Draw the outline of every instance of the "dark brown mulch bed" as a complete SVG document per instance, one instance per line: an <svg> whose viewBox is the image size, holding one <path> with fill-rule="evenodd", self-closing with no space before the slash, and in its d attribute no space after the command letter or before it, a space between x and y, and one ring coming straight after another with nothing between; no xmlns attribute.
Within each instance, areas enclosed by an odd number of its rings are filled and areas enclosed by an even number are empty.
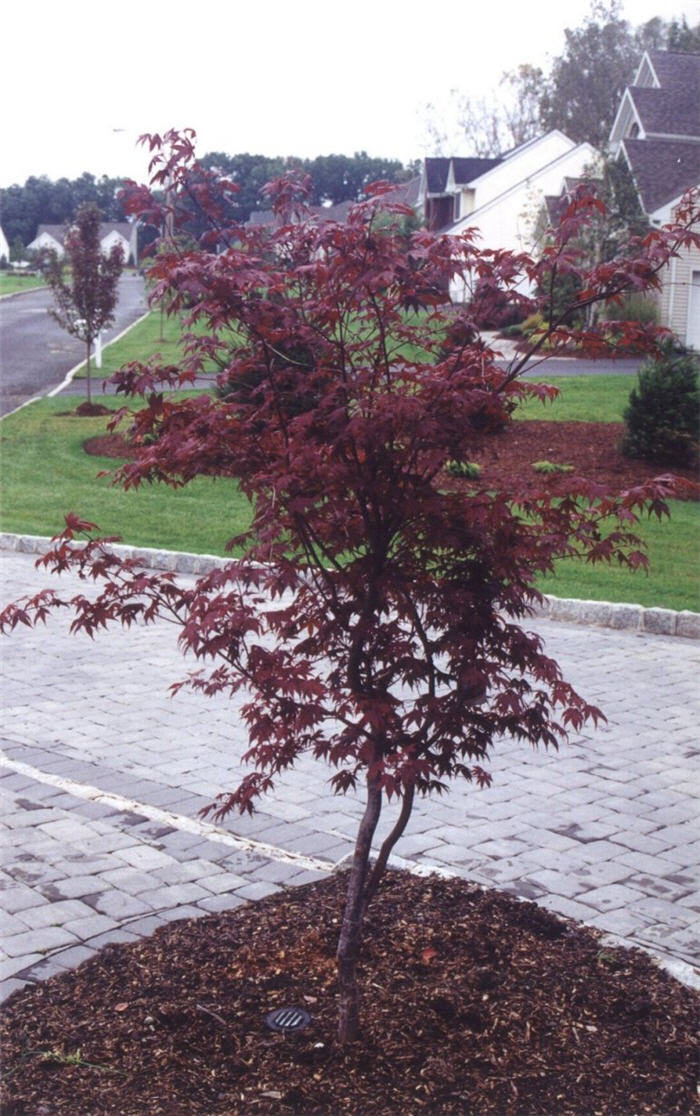
<svg viewBox="0 0 700 1116"><path fill-rule="evenodd" d="M605 948L594 931L561 921L535 906L458 881L389 873L368 916L362 967L363 1039L343 1051L335 1043L336 987L334 956L345 878L337 875L324 882L290 890L234 912L168 925L143 942L109 947L76 970L17 993L7 1002L2 1030L5 1073L3 1112L8 1116L205 1116L246 1113L378 1116L441 1114L660 1116L696 1112L698 997L638 952ZM292 1037L273 1033L264 1026L268 1012L285 1005L300 1005L313 1016L309 1028Z"/></svg>
<svg viewBox="0 0 700 1116"><path fill-rule="evenodd" d="M469 450L469 458L483 466L479 481L509 490L542 487L543 480L552 485L557 485L557 476L547 479L533 470L533 463L544 460L563 465L572 465L575 474L620 490L634 487L670 470L666 467L626 458L620 453L618 446L624 431L624 424L544 421L514 421L505 431L484 437ZM113 433L88 439L84 444L86 453L117 458L135 457L136 451L120 434ZM697 480L696 470L673 468L674 473L689 480Z"/></svg>
<svg viewBox="0 0 700 1116"><path fill-rule="evenodd" d="M86 400L78 405L74 410L65 412L58 412L57 417L73 416L82 417L96 417L113 415L113 411L102 404L91 402Z"/></svg>

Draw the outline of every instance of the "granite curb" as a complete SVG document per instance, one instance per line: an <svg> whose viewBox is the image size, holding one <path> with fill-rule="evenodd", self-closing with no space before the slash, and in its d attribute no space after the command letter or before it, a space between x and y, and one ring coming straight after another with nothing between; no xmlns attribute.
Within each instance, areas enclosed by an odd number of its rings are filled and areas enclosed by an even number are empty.
<svg viewBox="0 0 700 1116"><path fill-rule="evenodd" d="M664 608L593 600L559 598L545 594L542 603L533 610L533 615L549 620L621 630L629 630L648 635L672 636L700 640L700 614L688 610L676 611ZM147 568L197 576L225 566L229 560L216 556L110 543L109 549L121 557L137 559ZM0 538L0 551L5 550L22 553L44 553L51 543L50 537L1 533Z"/></svg>

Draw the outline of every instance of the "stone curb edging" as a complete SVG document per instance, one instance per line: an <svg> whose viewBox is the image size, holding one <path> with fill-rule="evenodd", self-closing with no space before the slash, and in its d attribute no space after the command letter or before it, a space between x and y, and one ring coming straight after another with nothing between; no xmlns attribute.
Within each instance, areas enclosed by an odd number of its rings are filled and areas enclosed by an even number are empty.
<svg viewBox="0 0 700 1116"><path fill-rule="evenodd" d="M588 600L566 599L545 595L542 604L534 608L533 615L552 620L622 630L629 630L644 634L700 639L700 613L622 603ZM192 575L201 575L226 565L227 559L212 555L181 552L111 543L109 549L121 557L138 559L148 568ZM0 550L40 554L48 548L51 541L49 537L0 533Z"/></svg>

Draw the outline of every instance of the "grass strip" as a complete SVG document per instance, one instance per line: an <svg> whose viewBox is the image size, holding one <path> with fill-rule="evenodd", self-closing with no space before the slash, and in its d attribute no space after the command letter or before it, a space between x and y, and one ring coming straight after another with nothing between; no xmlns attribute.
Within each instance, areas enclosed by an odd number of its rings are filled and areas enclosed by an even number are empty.
<svg viewBox="0 0 700 1116"><path fill-rule="evenodd" d="M45 280L40 276L24 276L20 274L8 273L4 273L0 272L0 296L17 293L45 286Z"/></svg>
<svg viewBox="0 0 700 1116"><path fill-rule="evenodd" d="M145 361L158 353L164 364L174 364L182 359L182 349L180 344L181 324L177 317L169 318L153 310L150 314L134 324L122 337L103 348L101 369L95 368L94 359L91 363L91 379L96 380L108 378L130 361ZM79 367L75 375L78 380L86 377L86 366L84 362Z"/></svg>
<svg viewBox="0 0 700 1116"><path fill-rule="evenodd" d="M0 482L3 494L0 522L3 531L40 535L57 533L64 525L64 514L71 510L98 524L103 534L118 535L130 544L204 553L223 554L227 540L247 526L252 518L250 505L232 478L200 478L183 488L175 490L163 484L145 485L127 492L97 474L104 470L113 471L118 463L112 459L90 456L82 448L86 439L106 433L106 417L84 418L68 413L82 400L63 395L38 401L5 418L0 427ZM116 410L123 402L105 396L105 405Z"/></svg>
<svg viewBox="0 0 700 1116"><path fill-rule="evenodd" d="M79 400L64 396L37 402L3 419L0 429L0 480L3 492L0 525L3 531L43 535L61 530L65 512L74 511L98 524L103 532L118 535L131 544L202 553L224 554L225 541L251 523L251 507L233 479L200 477L184 488L174 490L160 483L125 492L97 473L116 468L115 460L90 456L83 449L84 440L106 432L106 418L79 418L69 413ZM626 602L697 611L700 607L697 571L699 505L673 501L671 521L642 520L638 532L650 548L651 572L647 575L620 568L563 561L558 564L556 576L543 579L539 587L557 596ZM120 404L113 398L105 397L105 405L115 408Z"/></svg>
<svg viewBox="0 0 700 1116"><path fill-rule="evenodd" d="M543 403L536 399L529 399L518 407L514 417L521 420L600 422L623 422L623 413L628 404L630 391L636 386L637 378L628 374L607 375L547 376L543 374L536 378L541 382L553 385L561 392L553 401Z"/></svg>

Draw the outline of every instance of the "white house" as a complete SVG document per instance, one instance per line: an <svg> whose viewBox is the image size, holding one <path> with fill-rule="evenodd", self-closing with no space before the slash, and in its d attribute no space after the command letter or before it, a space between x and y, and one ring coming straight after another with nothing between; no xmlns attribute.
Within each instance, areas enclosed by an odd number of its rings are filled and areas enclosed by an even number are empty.
<svg viewBox="0 0 700 1116"><path fill-rule="evenodd" d="M546 195L559 192L564 178L579 177L596 167L599 155L589 143L576 144L556 130L529 141L498 157L489 159L425 159L420 199L427 226L454 235L472 227L478 231L480 244L485 248L526 251L535 246L537 217ZM454 301L464 301L470 293L461 280L454 284L451 292Z"/></svg>
<svg viewBox="0 0 700 1116"><path fill-rule="evenodd" d="M125 262L138 263L137 235L137 223L121 222L102 222L100 226L100 242L102 251L106 256L115 245L121 246ZM38 228L36 237L27 247L27 251L36 252L43 250L53 250L61 258L64 253L64 241L66 226L42 224Z"/></svg>
<svg viewBox="0 0 700 1116"><path fill-rule="evenodd" d="M610 135L611 154L625 161L630 171L642 209L652 225L661 225L674 218L684 193L700 185L700 55L665 51L648 51L643 56L633 82L625 91ZM661 323L669 327L686 344L700 350L700 250L688 249L672 260L661 275L662 286L658 298Z"/></svg>

